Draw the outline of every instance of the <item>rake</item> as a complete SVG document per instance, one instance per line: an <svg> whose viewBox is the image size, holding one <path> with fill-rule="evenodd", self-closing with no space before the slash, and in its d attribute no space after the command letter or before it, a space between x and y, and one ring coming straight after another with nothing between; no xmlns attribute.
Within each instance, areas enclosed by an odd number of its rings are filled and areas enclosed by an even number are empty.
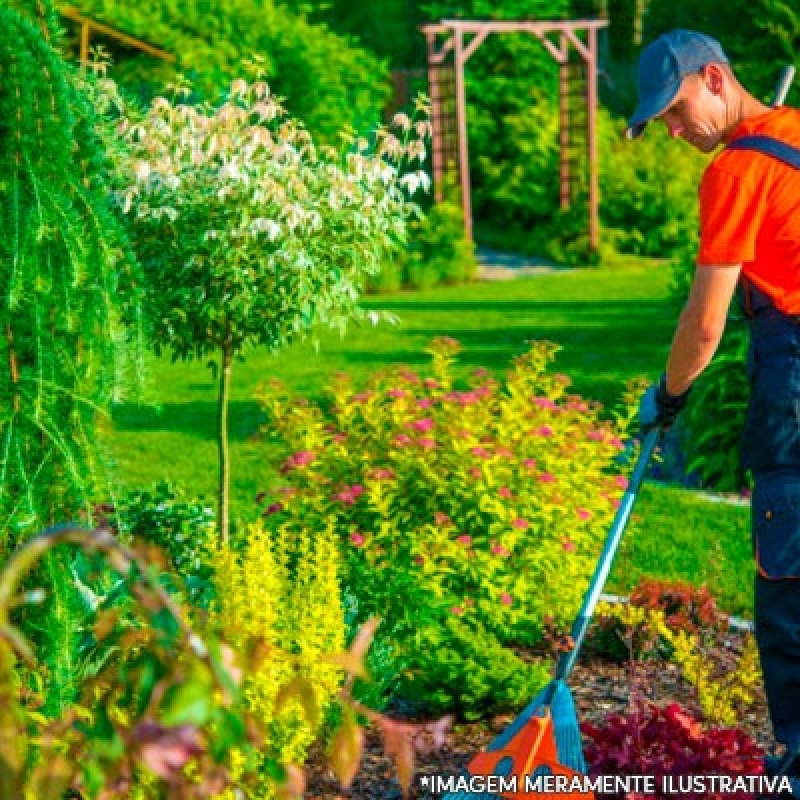
<svg viewBox="0 0 800 800"><path fill-rule="evenodd" d="M510 800L552 797L552 793L527 790L526 778L552 776L551 782L563 775L569 787L573 778L585 775L586 767L581 741L579 724L572 695L566 683L576 661L629 519L649 462L660 438L660 430L654 428L645 436L627 488L621 500L578 615L571 630L573 646L560 656L553 679L529 704L506 730L493 740L485 750L474 757L466 769L467 786L471 777L502 776L506 785L516 787L493 792L454 791L443 795L446 800ZM592 792L559 792L558 798L595 798Z"/></svg>

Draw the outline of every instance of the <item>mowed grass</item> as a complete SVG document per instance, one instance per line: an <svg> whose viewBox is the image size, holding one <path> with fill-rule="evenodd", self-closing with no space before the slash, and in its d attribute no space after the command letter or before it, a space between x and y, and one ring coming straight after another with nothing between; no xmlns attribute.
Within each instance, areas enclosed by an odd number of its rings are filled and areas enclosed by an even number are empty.
<svg viewBox="0 0 800 800"><path fill-rule="evenodd" d="M319 399L332 373L344 369L359 383L376 369L405 363L425 374L430 359L424 349L433 337L447 334L463 343L458 369L462 375L481 365L501 376L513 357L527 350L529 341L547 339L563 346L553 368L572 377L574 391L610 406L619 401L627 379L639 376L655 378L663 367L677 313L668 298L668 269L648 265L600 269L568 270L524 278L365 299L364 307L388 310L399 317L399 324L351 327L344 338L325 329L317 329L318 350L310 342L298 343L277 356L256 350L234 368L230 422L232 449L233 518L240 523L256 516L255 493L276 484L275 449L256 439L263 421L255 395L257 386L271 378L281 379L293 393ZM192 495L214 500L216 485L216 387L205 364L173 364L166 358L150 359L147 385L141 398L115 406L107 444L123 491L167 479ZM750 572L746 509L711 503L688 492L651 486L644 491L637 510L641 520L621 552L609 590L626 591L641 573L708 583L731 611L749 612Z"/></svg>

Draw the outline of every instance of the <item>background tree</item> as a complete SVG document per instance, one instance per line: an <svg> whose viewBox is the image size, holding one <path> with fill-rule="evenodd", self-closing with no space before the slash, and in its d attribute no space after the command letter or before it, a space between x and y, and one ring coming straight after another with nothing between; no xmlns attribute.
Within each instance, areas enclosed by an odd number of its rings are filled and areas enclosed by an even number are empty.
<svg viewBox="0 0 800 800"><path fill-rule="evenodd" d="M329 146L316 147L309 132L283 109L263 82L250 84L238 79L231 87L230 100L219 107L188 105L158 97L143 117L130 116L125 122L129 151L120 157L121 185L115 196L129 221L137 253L147 273L145 301L151 341L157 353L168 347L175 359L219 358L213 364L219 380L219 519L223 541L229 537L228 495L229 473L227 414L233 361L258 344L277 351L318 321L343 329L347 319L365 316L356 304L367 276L379 270L382 256L404 237L407 218L415 209L406 196L428 180L423 172L401 175L398 165L406 159L424 161L428 123L399 116L403 140L381 127L371 143L365 137L349 141L352 147L344 156Z"/></svg>

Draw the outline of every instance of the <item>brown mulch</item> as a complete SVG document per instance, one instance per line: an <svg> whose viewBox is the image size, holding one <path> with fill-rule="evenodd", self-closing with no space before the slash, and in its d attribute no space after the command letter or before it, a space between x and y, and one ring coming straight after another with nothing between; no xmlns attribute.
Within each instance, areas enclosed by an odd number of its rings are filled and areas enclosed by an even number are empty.
<svg viewBox="0 0 800 800"><path fill-rule="evenodd" d="M305 797L314 800L399 800L402 796L395 778L393 763L383 752L380 737L375 731L368 731L365 752L360 771L349 791L342 790L333 776L320 750L315 750L306 765L308 785ZM629 667L586 655L583 664L576 665L569 682L581 720L600 724L612 712L629 709L631 676ZM469 762L473 755L484 747L513 720L512 716L468 724L456 724L450 733L446 745L437 752L417 757L416 774L455 774ZM676 665L660 662L637 664L635 683L642 696L661 705L676 701L692 710L692 692ZM739 722L739 726L766 750L770 747L771 735L764 697L759 695L758 700ZM410 798L427 797L415 786L411 793Z"/></svg>

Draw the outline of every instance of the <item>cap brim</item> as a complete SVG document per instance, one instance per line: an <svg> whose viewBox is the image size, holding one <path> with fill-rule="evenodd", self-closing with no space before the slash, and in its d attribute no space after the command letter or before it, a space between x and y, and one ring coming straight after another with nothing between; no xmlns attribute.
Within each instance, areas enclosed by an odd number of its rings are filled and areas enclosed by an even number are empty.
<svg viewBox="0 0 800 800"><path fill-rule="evenodd" d="M634 113L628 122L628 126L626 130L626 138L634 139L640 136L648 123L666 110L680 89L681 81L654 95L650 95L641 99Z"/></svg>

